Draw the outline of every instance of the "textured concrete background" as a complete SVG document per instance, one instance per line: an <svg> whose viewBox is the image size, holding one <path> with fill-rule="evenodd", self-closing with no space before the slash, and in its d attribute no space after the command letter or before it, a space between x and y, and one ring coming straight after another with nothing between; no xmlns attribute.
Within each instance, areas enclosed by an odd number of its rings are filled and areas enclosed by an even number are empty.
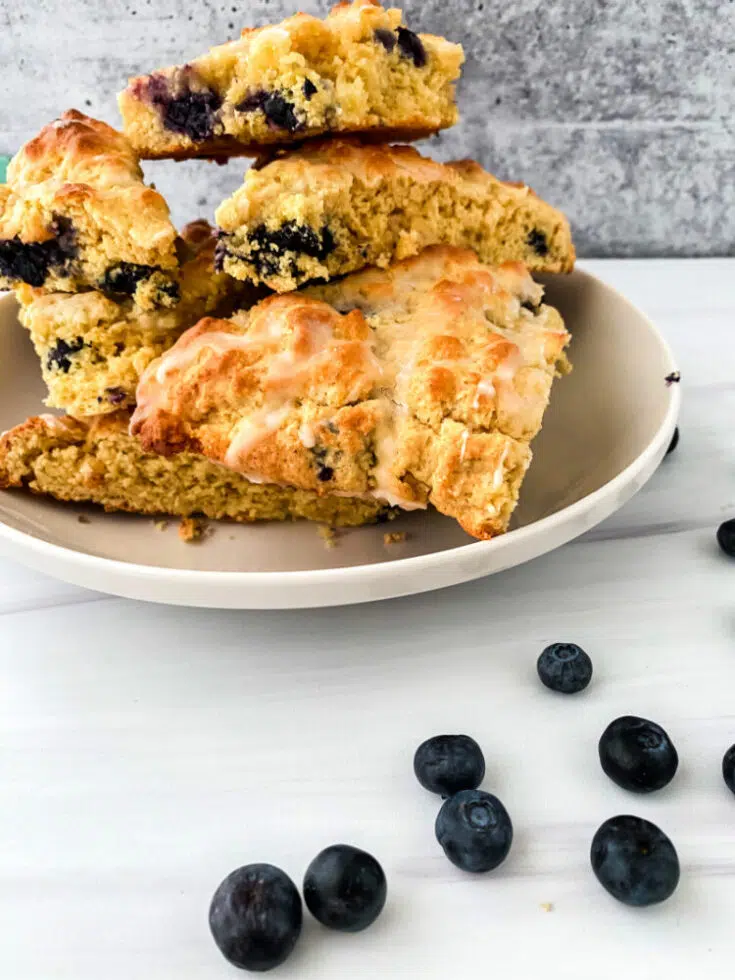
<svg viewBox="0 0 735 980"><path fill-rule="evenodd" d="M463 42L468 59L460 89L461 125L423 147L441 159L470 155L504 178L524 180L570 215L581 255L735 255L735 1L726 0L405 0L406 22L416 30L433 31ZM310 13L325 13L326 0L45 0L0 0L0 63L3 67L0 101L0 153L8 153L66 107L74 106L118 124L114 95L130 75L191 58L211 44L235 37L241 27L274 21L298 7ZM169 197L177 222L212 213L215 205L238 184L245 164L238 160L222 168L207 163L147 164L146 174Z"/></svg>

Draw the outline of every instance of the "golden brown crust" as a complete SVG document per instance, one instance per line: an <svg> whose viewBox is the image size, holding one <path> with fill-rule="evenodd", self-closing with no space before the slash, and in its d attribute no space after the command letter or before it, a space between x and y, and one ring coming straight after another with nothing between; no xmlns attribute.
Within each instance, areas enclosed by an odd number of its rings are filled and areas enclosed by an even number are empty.
<svg viewBox="0 0 735 980"><path fill-rule="evenodd" d="M555 371L569 337L556 310L540 305L542 291L519 263L487 268L468 250L437 246L384 271L371 269L330 285L269 298L229 320L207 318L185 333L141 378L131 429L146 447L160 453L197 452L258 480L308 489L316 493L343 493L380 499L407 509L433 504L479 538L505 531L530 457L529 442L539 430Z"/></svg>
<svg viewBox="0 0 735 980"><path fill-rule="evenodd" d="M33 286L72 292L111 284L124 265L137 267L140 283L135 291L141 306L173 305L178 267L175 250L176 232L170 220L168 207L161 194L144 184L137 155L126 138L106 124L72 109L50 124L18 151L8 167L7 185L0 185L0 288L9 288L22 280ZM33 252L32 246L55 244L52 252Z"/></svg>
<svg viewBox="0 0 735 980"><path fill-rule="evenodd" d="M128 434L129 415L125 412L82 420L49 416L34 417L0 436L0 489L21 488L61 500L96 503L106 510L155 515L165 514L185 518L200 515L214 519L225 518L240 522L305 518L338 526L359 525L389 518L391 512L378 501L323 496L297 489L252 484L244 477L192 453L166 459L144 451L137 440Z"/></svg>
<svg viewBox="0 0 735 980"><path fill-rule="evenodd" d="M214 48L185 65L173 66L133 79L118 99L126 133L142 156L152 158L223 157L257 154L263 146L289 144L328 133L365 133L379 139L417 139L453 124L457 118L453 87L463 59L461 47L431 35L413 35L401 22L401 12L368 0L357 0L353 3L336 5L324 20L301 12L275 25L243 30L240 38Z"/></svg>
<svg viewBox="0 0 735 980"><path fill-rule="evenodd" d="M240 279L264 283L276 291L289 291L313 279L331 279L373 264L384 268L397 259L407 258L434 244L447 244L474 248L481 260L490 264L521 260L534 271L571 272L575 258L569 225L563 214L539 198L526 185L502 183L473 161L439 164L409 146L374 146L351 139L310 142L294 150L270 155L248 171L243 185L217 209L216 220L223 233L218 255L225 271Z"/></svg>

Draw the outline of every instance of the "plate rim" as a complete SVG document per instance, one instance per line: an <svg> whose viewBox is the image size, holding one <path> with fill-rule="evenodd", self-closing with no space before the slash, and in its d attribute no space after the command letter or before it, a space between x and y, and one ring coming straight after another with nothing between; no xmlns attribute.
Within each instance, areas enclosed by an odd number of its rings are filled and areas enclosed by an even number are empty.
<svg viewBox="0 0 735 980"><path fill-rule="evenodd" d="M490 553L498 554L534 536L539 537L541 546L515 564L520 564L553 550L582 533L576 529L580 522L586 531L608 517L636 493L650 478L663 457L676 425L681 405L680 384L671 384L667 411L654 436L637 457L605 484L559 511L487 541L473 541L453 548L405 558L395 557L382 562L322 569L277 571L225 571L170 568L165 565L145 565L92 554L47 541L10 526L0 516L0 552L23 563L23 555L31 554L35 559L47 559L54 569L51 573L70 583L93 589L88 576L98 568L115 575L119 585L128 582L128 592L102 586L102 591L114 595L142 598L134 585L154 582L190 588L199 584L208 593L219 586L243 588L242 605L227 604L225 608L289 608L340 605L428 591L443 585L418 586L373 596L339 597L326 602L319 600L300 603L276 601L248 604L247 591L295 590L299 592L307 585L320 590L326 586L367 584L376 579L410 577L413 572L423 573L450 564L462 563L462 557L471 555L473 568L468 574L461 573L445 585L469 581L490 573L482 570L482 558ZM658 342L672 372L677 370L676 360L669 344L653 321L620 291L584 268L577 267L575 271L608 291L634 309ZM202 603L150 595L147 600L166 604L216 606L206 595ZM548 547L544 547L545 533L558 528L568 524L570 534ZM27 565L44 572L40 561L27 561ZM13 302L12 292L0 297L0 303ZM589 525L581 519L592 515L594 519ZM76 568L82 579L73 574Z"/></svg>

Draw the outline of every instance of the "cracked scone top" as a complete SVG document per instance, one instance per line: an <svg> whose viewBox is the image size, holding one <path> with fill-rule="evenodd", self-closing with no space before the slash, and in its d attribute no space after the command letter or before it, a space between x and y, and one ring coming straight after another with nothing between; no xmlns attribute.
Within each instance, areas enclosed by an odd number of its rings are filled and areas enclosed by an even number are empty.
<svg viewBox="0 0 735 980"><path fill-rule="evenodd" d="M0 185L0 288L11 288L21 282L47 290L73 292L90 288L132 297L144 307L173 306L178 298L178 265L175 249L176 231L170 219L167 203L157 191L145 185L137 156L127 139L108 125L70 109L22 147L9 164L6 185Z"/></svg>
<svg viewBox="0 0 735 980"><path fill-rule="evenodd" d="M164 68L132 80L118 98L125 132L141 156L148 158L253 155L265 144L285 144L326 133L361 133L375 140L419 139L457 122L454 88L463 58L461 46L432 35L417 35L403 24L401 10L382 8L376 0L356 0L336 5L323 20L300 12L276 25L243 30L241 38L221 45L183 65Z"/></svg>
<svg viewBox="0 0 735 980"><path fill-rule="evenodd" d="M289 291L312 279L336 277L370 265L387 267L391 262L413 256L429 245L446 244L473 248L484 263L523 262L531 269L552 272L571 272L575 257L569 225L563 214L539 198L527 186L501 182L471 160L443 164L430 160L410 146L366 145L350 140L314 141L255 166L246 173L244 184L217 209L216 220L222 234L218 251L218 264L236 278L264 283L278 292Z"/></svg>
<svg viewBox="0 0 735 980"><path fill-rule="evenodd" d="M255 301L252 287L213 270L215 239L213 229L203 220L186 225L176 245L180 261L180 300L173 309L142 310L129 298L108 296L93 290L73 294L58 292L49 293L24 285L16 288L16 296L20 304L19 319L28 330L41 363L43 378L49 392L47 406L63 409L76 416L88 416L112 412L134 404L136 387L141 373L150 362L170 347L182 332L207 314L228 315L236 306Z"/></svg>
<svg viewBox="0 0 735 980"><path fill-rule="evenodd" d="M250 480L379 500L408 510L429 505L456 519L471 534L484 539L505 531L531 456L529 442L540 428L550 389L569 337L556 310L541 304L542 291L521 264L486 267L468 250L438 245L385 271L370 269L333 284L271 297L228 320L205 318L148 368L139 383L131 430L147 449L163 453L196 452L246 475Z"/></svg>

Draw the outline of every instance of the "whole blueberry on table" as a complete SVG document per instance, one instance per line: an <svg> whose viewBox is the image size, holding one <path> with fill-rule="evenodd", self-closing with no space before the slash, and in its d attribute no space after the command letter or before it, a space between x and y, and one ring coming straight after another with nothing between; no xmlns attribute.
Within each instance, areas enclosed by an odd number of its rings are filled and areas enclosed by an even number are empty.
<svg viewBox="0 0 735 980"><path fill-rule="evenodd" d="M302 922L302 902L295 885L283 871L269 864L257 863L238 868L225 878L214 894L209 911L209 925L216 944L226 959L237 967L253 971L266 971L281 964L291 953L301 932Z"/></svg>
<svg viewBox="0 0 735 980"><path fill-rule="evenodd" d="M599 757L604 772L616 783L623 788L635 792L646 793L660 789L668 784L675 774L678 766L678 754L666 731L655 722L635 716L623 716L612 722L605 730L599 740Z"/></svg>
<svg viewBox="0 0 735 980"><path fill-rule="evenodd" d="M503 862L511 847L513 832L511 820L503 804L496 797L481 790L472 789L460 791L445 801L436 819L435 830L437 839L450 861L463 870L471 872L483 872L491 870Z"/></svg>
<svg viewBox="0 0 735 980"><path fill-rule="evenodd" d="M346 932L357 932L366 928L377 918L384 906L387 892L386 879L382 867L372 855L351 845L339 844L326 848L311 862L305 874L303 887L305 904L316 919L327 927Z"/></svg>
<svg viewBox="0 0 735 980"><path fill-rule="evenodd" d="M676 888L680 877L680 869L677 853L670 839L654 824L640 817L623 815L607 819L593 836L590 855L592 868L598 880L613 897L625 904L638 907L659 903L670 897Z"/></svg>
<svg viewBox="0 0 735 980"><path fill-rule="evenodd" d="M724 754L722 762L722 772L724 781L730 790L735 794L735 745L732 745Z"/></svg>
<svg viewBox="0 0 735 980"><path fill-rule="evenodd" d="M719 526L717 533L717 541L722 551L730 557L735 557L735 519L730 519Z"/></svg>
<svg viewBox="0 0 735 980"><path fill-rule="evenodd" d="M591 659L586 652L574 643L554 643L544 649L537 661L537 668L540 679L547 688L560 693L569 694L576 693L586 688L590 682L593 670Z"/></svg>
<svg viewBox="0 0 735 980"><path fill-rule="evenodd" d="M481 749L475 740L466 735L437 735L423 742L416 751L414 758L414 772L421 785L428 790L447 798L462 789L474 789L481 783L485 773L485 760Z"/></svg>

